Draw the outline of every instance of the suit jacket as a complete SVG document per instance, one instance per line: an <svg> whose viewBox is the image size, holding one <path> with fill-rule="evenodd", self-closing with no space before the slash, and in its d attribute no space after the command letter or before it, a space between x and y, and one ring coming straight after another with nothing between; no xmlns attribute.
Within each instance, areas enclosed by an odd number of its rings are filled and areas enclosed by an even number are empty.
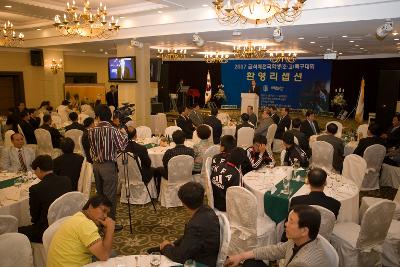
<svg viewBox="0 0 400 267"><path fill-rule="evenodd" d="M26 140L27 144L35 144L37 143L36 138L34 132L35 129L34 128L30 123L23 120L22 119L19 123L20 126L22 130Z"/></svg>
<svg viewBox="0 0 400 267"><path fill-rule="evenodd" d="M65 132L72 129L75 129L83 131L85 130L85 127L81 124L77 122L72 122L71 124L65 127ZM76 143L75 145L77 145Z"/></svg>
<svg viewBox="0 0 400 267"><path fill-rule="evenodd" d="M257 116L253 113L249 115L249 122L253 124L255 128L257 125Z"/></svg>
<svg viewBox="0 0 400 267"><path fill-rule="evenodd" d="M70 178L73 191L77 191L77 188L81 169L84 158L80 155L75 153L66 153L68 154L63 154L55 159L54 160L54 173L61 176L66 176Z"/></svg>
<svg viewBox="0 0 400 267"><path fill-rule="evenodd" d="M311 150L309 146L309 143L304 133L298 130L294 129L286 131L292 133L298 140L300 148L309 156L311 155Z"/></svg>
<svg viewBox="0 0 400 267"><path fill-rule="evenodd" d="M193 135L193 132L195 129L193 125L192 121L190 118L179 115L177 119L177 126L180 127L185 134L186 139L192 139Z"/></svg>
<svg viewBox="0 0 400 267"><path fill-rule="evenodd" d="M277 124L278 124L280 120L280 118L278 114L277 113L273 113L272 115L271 113L271 117L276 125Z"/></svg>
<svg viewBox="0 0 400 267"><path fill-rule="evenodd" d="M47 130L50 133L52 142L53 148L60 148L60 141L62 136L61 136L60 132L56 129L46 124L43 124L40 128Z"/></svg>
<svg viewBox="0 0 400 267"><path fill-rule="evenodd" d="M87 162L92 163L94 163L93 162L90 151L90 144L88 134L88 132L86 128L83 132L81 140L82 144L82 148L83 147Z"/></svg>
<svg viewBox="0 0 400 267"><path fill-rule="evenodd" d="M132 74L130 70L127 66L124 66L124 72L122 76L122 68L120 65L117 69L117 78L122 79L133 79Z"/></svg>
<svg viewBox="0 0 400 267"><path fill-rule="evenodd" d="M259 121L258 127L257 127L255 131L255 135L261 135L265 136L267 135L268 129L274 122L272 118L270 117Z"/></svg>
<svg viewBox="0 0 400 267"><path fill-rule="evenodd" d="M353 154L356 154L362 157L366 148L372 145L377 144L385 145L384 140L379 137L375 136L371 136L364 138L360 139L358 145L354 151Z"/></svg>
<svg viewBox="0 0 400 267"><path fill-rule="evenodd" d="M400 127L398 127L395 129L394 130L392 126L387 133L388 134L387 143L387 147L392 147L396 146L396 147L400 145Z"/></svg>
<svg viewBox="0 0 400 267"><path fill-rule="evenodd" d="M333 212L336 218L337 218L341 205L341 203L337 200L331 197L327 196L322 192L313 191L308 194L309 195L304 195L293 197L290 201L290 210L296 205L318 205L323 207Z"/></svg>
<svg viewBox="0 0 400 267"><path fill-rule="evenodd" d="M222 124L220 120L215 116L209 116L204 120L204 124L209 125L213 130L213 140L214 144L219 144L222 133Z"/></svg>
<svg viewBox="0 0 400 267"><path fill-rule="evenodd" d="M252 86L249 87L248 92L249 93L255 93L259 96L260 95L260 91L261 91L260 87L256 85L254 89L253 88Z"/></svg>
<svg viewBox="0 0 400 267"><path fill-rule="evenodd" d="M286 115L286 116L280 119L277 125L277 129L275 134L275 138L280 139L282 139L282 137L285 131L285 127L288 131L290 129L291 123L291 119L289 115Z"/></svg>
<svg viewBox="0 0 400 267"><path fill-rule="evenodd" d="M189 117L192 121L193 123L196 127L202 124L203 124L203 119L202 115L198 112L194 110L192 110L189 115Z"/></svg>
<svg viewBox="0 0 400 267"><path fill-rule="evenodd" d="M19 153L18 149L13 146L9 147L3 148L2 152L1 161L1 168L2 170L6 170L10 172L16 172L22 169L19 159ZM31 164L35 158L35 152L29 148L27 147L22 147L22 153L25 165L26 165L27 169L28 170L32 170L31 165Z"/></svg>
<svg viewBox="0 0 400 267"><path fill-rule="evenodd" d="M304 120L301 124L300 131L304 133L307 139L309 139L310 136L315 135L309 121L308 120ZM319 125L318 127L318 122L314 120L313 123L316 130L316 133L319 134L320 132Z"/></svg>
<svg viewBox="0 0 400 267"><path fill-rule="evenodd" d="M55 199L68 192L72 191L71 180L67 177L63 176L59 176L53 173L50 173L43 178L39 183L31 186L29 190L29 202L30 208L31 220L33 224L44 232L48 225L47 217L49 206L53 203Z"/></svg>
<svg viewBox="0 0 400 267"><path fill-rule="evenodd" d="M237 137L238 130L241 128L245 127L249 127L254 129L255 127L248 122L242 122L242 123L236 126L235 137Z"/></svg>
<svg viewBox="0 0 400 267"><path fill-rule="evenodd" d="M181 144L179 145L177 145L173 148L167 150L164 155L162 160L164 168L165 168L166 172L167 170L169 160L175 156L182 155L188 155L193 157L193 158L195 157L193 149L185 146L186 145Z"/></svg>
<svg viewBox="0 0 400 267"><path fill-rule="evenodd" d="M149 156L148 151L146 147L137 143L134 141L130 140L126 148L126 152L130 152L136 155L140 160L142 172L141 173L143 182L147 184L152 178L153 176L153 172L151 168L151 160Z"/></svg>
<svg viewBox="0 0 400 267"><path fill-rule="evenodd" d="M343 168L344 152L344 145L343 140L339 138L334 136L334 135L327 134L325 135L319 136L317 137L317 141L324 141L332 145L334 150L333 159L332 165L335 170L341 172L342 168Z"/></svg>
<svg viewBox="0 0 400 267"><path fill-rule="evenodd" d="M173 261L178 262L183 264L186 260L191 259L195 260L195 261L211 267L215 266L219 250L220 236L219 232L220 230L219 220L214 211L208 206L204 205L199 208L188 221L185 227L183 236L174 242L174 245L168 245L163 248L162 254L166 256Z"/></svg>
<svg viewBox="0 0 400 267"><path fill-rule="evenodd" d="M117 91L114 93L113 93L110 91L106 93L106 102L108 106L114 106L116 109L118 106L118 91Z"/></svg>

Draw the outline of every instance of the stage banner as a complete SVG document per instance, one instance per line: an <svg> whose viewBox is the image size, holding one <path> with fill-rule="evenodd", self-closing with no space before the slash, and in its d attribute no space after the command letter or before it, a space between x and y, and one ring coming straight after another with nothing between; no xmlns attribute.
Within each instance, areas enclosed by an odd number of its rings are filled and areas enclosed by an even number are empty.
<svg viewBox="0 0 400 267"><path fill-rule="evenodd" d="M329 111L329 99L331 75L332 66L331 61L319 59L311 60L297 60L293 63L273 63L265 59L263 60L230 60L225 64L221 64L221 74L226 96L226 104L240 107L241 99L241 93L248 92L251 85L251 80L255 80L260 89L260 106L270 106L311 109L321 111Z"/></svg>

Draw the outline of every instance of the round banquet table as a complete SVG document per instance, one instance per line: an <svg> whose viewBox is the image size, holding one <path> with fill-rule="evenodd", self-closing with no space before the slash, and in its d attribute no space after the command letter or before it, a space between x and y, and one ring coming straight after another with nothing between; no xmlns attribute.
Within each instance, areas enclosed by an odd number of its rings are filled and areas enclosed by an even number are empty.
<svg viewBox="0 0 400 267"><path fill-rule="evenodd" d="M236 130L236 126L223 126L222 131L222 135L220 136L229 135L235 136Z"/></svg>
<svg viewBox="0 0 400 267"><path fill-rule="evenodd" d="M149 156L151 160L151 166L156 168L157 167L163 167L163 164L162 159L166 151L171 148L175 147L175 144L172 142L169 146L163 147L159 146L148 149ZM193 148L194 144L192 140L186 140L184 144L185 146Z"/></svg>
<svg viewBox="0 0 400 267"><path fill-rule="evenodd" d="M150 255L132 255L128 256L122 256L108 259L107 261L100 261L94 262L90 264L84 265L86 267L126 267L130 266L135 267L150 266ZM182 266L181 264L174 262L170 260L166 257L162 255L161 258L161 262L160 267L178 266Z"/></svg>
<svg viewBox="0 0 400 267"><path fill-rule="evenodd" d="M348 142L345 146L344 151L344 156L346 156L352 154L357 147L358 145L358 141L352 141Z"/></svg>
<svg viewBox="0 0 400 267"><path fill-rule="evenodd" d="M341 202L341 206L337 220L339 222L351 222L358 223L359 219L359 192L357 187L352 181L347 179L340 175L328 173L327 185L324 190L325 195L335 198ZM281 166L271 169L263 168L259 170L247 173L243 178L244 187L248 189L256 196L258 203L258 215L265 215L264 206L264 194L274 188L287 174L290 167ZM292 197L309 194L311 188L305 183ZM336 181L335 177L339 178L340 182Z"/></svg>

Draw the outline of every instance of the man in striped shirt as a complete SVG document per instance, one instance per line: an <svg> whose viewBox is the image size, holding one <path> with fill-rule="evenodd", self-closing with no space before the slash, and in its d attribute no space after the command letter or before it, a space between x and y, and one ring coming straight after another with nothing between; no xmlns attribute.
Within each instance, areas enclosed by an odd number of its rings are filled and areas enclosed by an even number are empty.
<svg viewBox="0 0 400 267"><path fill-rule="evenodd" d="M93 169L96 185L97 194L104 194L113 203L110 211L110 217L115 221L116 213L117 189L118 180L116 159L119 152L124 150L128 143L128 136L116 128L112 126L110 122L111 118L111 112L108 106L102 104L97 106L96 111L96 116L100 121L95 127L88 129L88 137L90 145L90 151L93 162ZM122 229L122 227L116 225L115 229L117 230Z"/></svg>
<svg viewBox="0 0 400 267"><path fill-rule="evenodd" d="M254 139L253 140L253 146L250 147L246 149L246 153L248 158L244 164L244 166L242 166L242 170L243 174L244 174L250 171L258 169L263 165L267 164L273 161L273 157L270 155L266 149L267 142L267 138L265 136L261 135L255 135Z"/></svg>

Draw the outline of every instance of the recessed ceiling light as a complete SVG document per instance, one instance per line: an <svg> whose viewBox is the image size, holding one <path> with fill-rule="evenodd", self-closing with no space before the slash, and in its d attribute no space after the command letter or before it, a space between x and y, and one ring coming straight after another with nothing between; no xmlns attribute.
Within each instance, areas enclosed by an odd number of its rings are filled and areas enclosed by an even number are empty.
<svg viewBox="0 0 400 267"><path fill-rule="evenodd" d="M98 50L101 52L105 51L101 48L101 49Z"/></svg>
<svg viewBox="0 0 400 267"><path fill-rule="evenodd" d="M86 51L84 50L80 51L83 53L86 53Z"/></svg>
<svg viewBox="0 0 400 267"><path fill-rule="evenodd" d="M118 17L121 19L122 19L126 18L123 16Z"/></svg>
<svg viewBox="0 0 400 267"><path fill-rule="evenodd" d="M361 47L360 49L363 50L365 49Z"/></svg>
<svg viewBox="0 0 400 267"><path fill-rule="evenodd" d="M399 34L397 31L395 31L391 33L393 34L391 35L395 36Z"/></svg>
<svg viewBox="0 0 400 267"><path fill-rule="evenodd" d="M398 45L400 45L400 43L395 44Z"/></svg>
<svg viewBox="0 0 400 267"><path fill-rule="evenodd" d="M339 55L342 55L344 53L340 52Z"/></svg>
<svg viewBox="0 0 400 267"><path fill-rule="evenodd" d="M399 38L395 38L394 41L399 41Z"/></svg>
<svg viewBox="0 0 400 267"><path fill-rule="evenodd" d="M344 38L345 38L349 37L346 35L341 36Z"/></svg>
<svg viewBox="0 0 400 267"><path fill-rule="evenodd" d="M190 56L193 57L192 53Z"/></svg>
<svg viewBox="0 0 400 267"><path fill-rule="evenodd" d="M352 40L348 41L351 43L354 43L354 41Z"/></svg>
<svg viewBox="0 0 400 267"><path fill-rule="evenodd" d="M300 37L297 39L301 40L304 40L304 37Z"/></svg>
<svg viewBox="0 0 400 267"><path fill-rule="evenodd" d="M164 12L162 11L158 11L159 12L156 12L160 14Z"/></svg>
<svg viewBox="0 0 400 267"><path fill-rule="evenodd" d="M203 4L202 7L208 7L210 5L206 4Z"/></svg>
<svg viewBox="0 0 400 267"><path fill-rule="evenodd" d="M354 46L358 47L360 45L357 44Z"/></svg>
<svg viewBox="0 0 400 267"><path fill-rule="evenodd" d="M41 28L38 28L35 30L40 31L41 31Z"/></svg>
<svg viewBox="0 0 400 267"><path fill-rule="evenodd" d="M12 8L12 6L10 5L6 5L3 7L8 8Z"/></svg>
<svg viewBox="0 0 400 267"><path fill-rule="evenodd" d="M103 53L107 55L109 53L106 51Z"/></svg>
<svg viewBox="0 0 400 267"><path fill-rule="evenodd" d="M324 48L322 47L324 46L320 45L321 48Z"/></svg>
<svg viewBox="0 0 400 267"><path fill-rule="evenodd" d="M315 44L315 42L313 41L311 41L310 44Z"/></svg>

